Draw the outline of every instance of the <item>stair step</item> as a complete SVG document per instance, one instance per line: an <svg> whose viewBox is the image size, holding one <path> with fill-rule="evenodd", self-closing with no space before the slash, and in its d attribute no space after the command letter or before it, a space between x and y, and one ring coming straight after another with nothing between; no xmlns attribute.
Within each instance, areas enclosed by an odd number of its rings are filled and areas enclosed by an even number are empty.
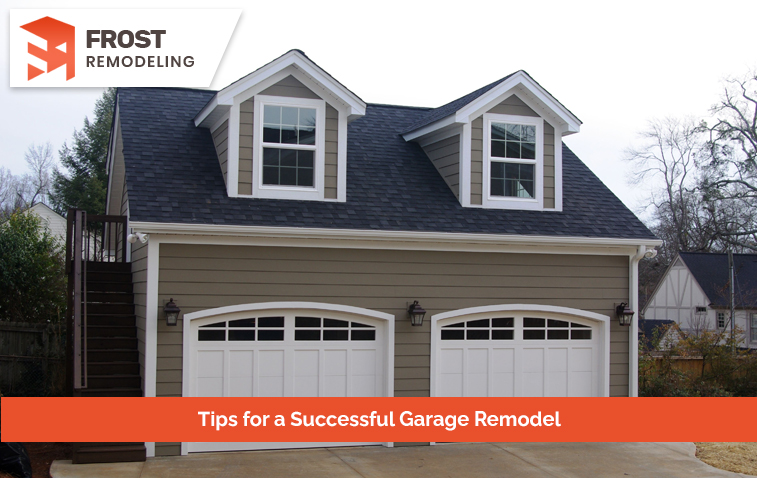
<svg viewBox="0 0 757 478"><path fill-rule="evenodd" d="M98 350L87 350L87 359L90 364L96 363L119 362L131 362L138 363L138 352L135 347L134 349Z"/></svg>
<svg viewBox="0 0 757 478"><path fill-rule="evenodd" d="M111 388L101 389L87 388L78 390L79 396L86 397L142 397L142 392L140 388Z"/></svg>
<svg viewBox="0 0 757 478"><path fill-rule="evenodd" d="M141 386L141 379L139 375L119 375L115 374L109 375L95 375L89 374L87 378L88 380L88 387L96 390L113 389L139 389Z"/></svg>
<svg viewBox="0 0 757 478"><path fill-rule="evenodd" d="M110 362L92 363L91 360L88 366L88 371L90 376L115 374L113 375L139 375L140 371L140 366L138 362Z"/></svg>
<svg viewBox="0 0 757 478"><path fill-rule="evenodd" d="M78 443L74 445L72 464L132 462L142 462L146 460L146 451L144 443Z"/></svg>
<svg viewBox="0 0 757 478"><path fill-rule="evenodd" d="M129 281L113 281L103 280L97 281L87 280L87 289L88 293L100 292L113 293L126 293L131 294L133 291L132 283Z"/></svg>
<svg viewBox="0 0 757 478"><path fill-rule="evenodd" d="M108 337L129 338L137 336L137 328L133 325L127 326L105 325L95 325L88 323L88 338L104 338Z"/></svg>
<svg viewBox="0 0 757 478"><path fill-rule="evenodd" d="M131 272L131 263L127 262L97 262L91 261L86 263L87 272Z"/></svg>
<svg viewBox="0 0 757 478"><path fill-rule="evenodd" d="M133 313L127 314L96 314L89 310L87 317L87 323L88 327L97 326L122 326L135 327L136 323L136 318Z"/></svg>
<svg viewBox="0 0 757 478"><path fill-rule="evenodd" d="M132 315L134 314L134 304L115 304L95 303L87 305L87 311L88 315L114 314L121 315L127 314Z"/></svg>
<svg viewBox="0 0 757 478"><path fill-rule="evenodd" d="M121 283L126 282L131 283L131 273L119 272L96 272L87 271L87 275L86 279L88 284L98 282L119 282Z"/></svg>
<svg viewBox="0 0 757 478"><path fill-rule="evenodd" d="M137 350L137 337L98 337L94 338L89 336L87 338L87 346L89 351L102 350L109 350L122 349Z"/></svg>
<svg viewBox="0 0 757 478"><path fill-rule="evenodd" d="M96 303L113 304L133 304L134 298L132 293L115 292L91 291L88 290L86 296L87 303L91 306Z"/></svg>

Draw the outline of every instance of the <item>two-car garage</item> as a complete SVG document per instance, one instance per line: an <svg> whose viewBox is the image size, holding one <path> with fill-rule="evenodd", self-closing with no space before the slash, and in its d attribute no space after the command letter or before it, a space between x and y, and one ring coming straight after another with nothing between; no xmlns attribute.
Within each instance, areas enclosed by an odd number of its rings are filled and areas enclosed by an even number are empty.
<svg viewBox="0 0 757 478"><path fill-rule="evenodd" d="M320 303L276 303L250 304L207 310L185 315L184 341L183 396L251 397L394 396L394 315L360 308ZM525 305L503 305L471 308L431 316L430 364L431 396L603 396L609 393L608 371L605 364L609 363L609 317L568 308ZM181 448L186 452L324 446L320 444L228 443L190 443Z"/></svg>

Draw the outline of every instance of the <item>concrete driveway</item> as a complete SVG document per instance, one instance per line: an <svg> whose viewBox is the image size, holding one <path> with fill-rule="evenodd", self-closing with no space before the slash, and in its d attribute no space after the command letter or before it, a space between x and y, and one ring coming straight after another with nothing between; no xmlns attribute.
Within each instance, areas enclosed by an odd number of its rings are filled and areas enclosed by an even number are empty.
<svg viewBox="0 0 757 478"><path fill-rule="evenodd" d="M228 478L245 477L328 478L385 477L408 478L477 477L653 477L733 477L746 476L716 469L697 460L693 443L478 443L396 448L374 447L332 448L234 453L206 453L180 457L152 458L143 463L73 465L64 461L56 461L51 468L52 478L92 478L106 476L110 478L183 478L207 477Z"/></svg>

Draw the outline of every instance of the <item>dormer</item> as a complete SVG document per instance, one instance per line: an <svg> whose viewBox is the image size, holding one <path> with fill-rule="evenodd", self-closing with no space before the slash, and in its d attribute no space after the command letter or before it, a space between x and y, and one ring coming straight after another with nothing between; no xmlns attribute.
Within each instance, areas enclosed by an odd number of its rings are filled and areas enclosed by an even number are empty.
<svg viewBox="0 0 757 478"><path fill-rule="evenodd" d="M365 115L366 105L362 100L319 67L299 50L292 50L275 60L218 92L195 118L195 125L210 129L229 197L265 198L346 202L347 130L348 123Z"/></svg>
<svg viewBox="0 0 757 478"><path fill-rule="evenodd" d="M407 129L403 135L405 140L419 143L462 205L466 207L551 211L562 211L562 137L579 131L582 122L525 72L521 70L443 106L429 111L425 116Z"/></svg>

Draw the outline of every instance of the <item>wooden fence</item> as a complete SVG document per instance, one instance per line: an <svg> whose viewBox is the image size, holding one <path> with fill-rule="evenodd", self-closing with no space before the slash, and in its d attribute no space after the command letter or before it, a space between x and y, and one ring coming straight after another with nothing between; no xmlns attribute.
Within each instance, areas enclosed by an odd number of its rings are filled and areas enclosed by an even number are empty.
<svg viewBox="0 0 757 478"><path fill-rule="evenodd" d="M0 393L6 396L52 396L64 394L65 382L65 330L62 326L0 321Z"/></svg>

